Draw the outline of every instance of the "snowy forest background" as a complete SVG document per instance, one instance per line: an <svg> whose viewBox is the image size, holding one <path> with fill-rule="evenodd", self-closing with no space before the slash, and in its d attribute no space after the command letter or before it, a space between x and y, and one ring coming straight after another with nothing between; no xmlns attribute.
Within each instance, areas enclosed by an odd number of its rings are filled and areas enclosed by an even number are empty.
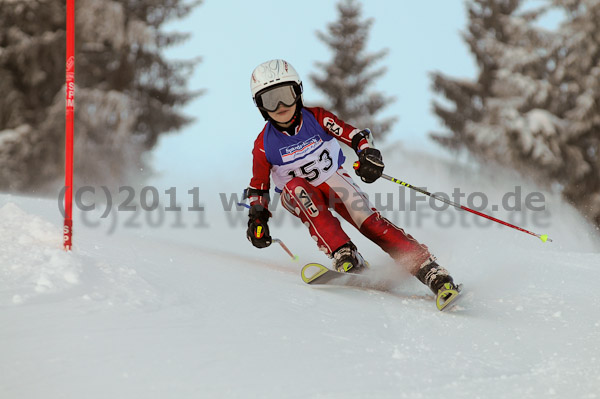
<svg viewBox="0 0 600 399"><path fill-rule="evenodd" d="M549 0L544 2L519 0L469 0L462 3L469 20L461 33L477 63L478 73L471 79L457 78L440 71L431 71L431 85L437 94L432 116L441 119L446 131L431 132L432 139L456 155L466 154L472 161L514 170L561 194L595 225L600 225L600 0ZM192 120L181 108L201 92L188 90L188 78L203 52L201 48L186 61L167 60L162 51L187 39L186 33L165 33L164 23L186 16L199 2L144 0L111 1L77 0L75 160L76 185L89 185L147 177L152 168L147 159L160 136L180 129ZM64 98L65 2L61 0L0 0L0 187L0 191L53 196L62 185L64 142ZM394 100L392 90L384 93L374 90L374 84L385 72L386 49L367 49L369 31L376 21L362 16L363 5L355 0L343 0L330 24L314 35L331 49L331 60L317 63L314 72L305 75L325 94L326 105L344 119L373 130L380 146L393 140L394 118L382 118L377 115ZM538 22L547 12L559 10L565 17L556 28L545 27ZM193 115L198 118L211 118L211 115Z"/></svg>
<svg viewBox="0 0 600 399"><path fill-rule="evenodd" d="M168 20L186 15L197 3L177 1L112 1L76 0L76 112L75 167L77 184L101 184L113 180L126 180L145 169L144 154L156 145L158 136L178 129L191 120L178 109L196 95L186 89L186 81L196 60L176 62L165 59L160 51L185 39L185 34L161 32L161 26ZM66 2L61 0L2 0L0 11L0 105L0 190L43 193L54 190L64 171L64 135Z"/></svg>

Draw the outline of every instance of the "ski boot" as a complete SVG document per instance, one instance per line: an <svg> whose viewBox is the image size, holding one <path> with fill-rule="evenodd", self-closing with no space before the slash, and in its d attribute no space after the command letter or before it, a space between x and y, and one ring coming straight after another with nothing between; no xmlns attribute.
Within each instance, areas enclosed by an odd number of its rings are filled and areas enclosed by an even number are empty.
<svg viewBox="0 0 600 399"><path fill-rule="evenodd" d="M339 272L346 273L346 272L359 273L363 271L368 265L368 264L357 250L356 246L350 241L342 246L332 253L331 257L333 258L333 269Z"/></svg>
<svg viewBox="0 0 600 399"><path fill-rule="evenodd" d="M455 285L452 278L446 269L437 264L437 262L433 261L432 262L420 268L416 275L416 276L421 282L429 287L436 297L436 305L439 310L443 310L457 299L463 285Z"/></svg>

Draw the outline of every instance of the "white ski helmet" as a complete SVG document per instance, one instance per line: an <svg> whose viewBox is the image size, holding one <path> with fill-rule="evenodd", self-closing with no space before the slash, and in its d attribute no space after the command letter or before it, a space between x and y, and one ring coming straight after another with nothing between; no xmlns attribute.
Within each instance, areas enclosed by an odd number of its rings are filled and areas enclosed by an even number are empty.
<svg viewBox="0 0 600 399"><path fill-rule="evenodd" d="M293 66L286 61L281 59L275 59L259 64L252 73L250 85L253 100L255 105L259 106L259 102L257 102L257 95L266 90L287 83L291 83L295 93L299 97L298 102L302 108L302 81ZM260 110L264 118L267 119L268 115L264 110Z"/></svg>

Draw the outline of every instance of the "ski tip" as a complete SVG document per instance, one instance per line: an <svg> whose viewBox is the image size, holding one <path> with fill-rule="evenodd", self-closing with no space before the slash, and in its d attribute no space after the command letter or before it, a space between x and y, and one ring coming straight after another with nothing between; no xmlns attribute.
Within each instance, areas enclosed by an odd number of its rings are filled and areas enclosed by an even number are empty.
<svg viewBox="0 0 600 399"><path fill-rule="evenodd" d="M321 276L329 271L329 269L322 265L317 263L309 263L304 266L301 271L301 275L302 279L305 283L309 284ZM311 273L307 272L312 269Z"/></svg>
<svg viewBox="0 0 600 399"><path fill-rule="evenodd" d="M462 289L462 284L460 284L454 288L450 288L449 284L438 292L436 300L436 305L438 310L442 311L455 305L455 303L459 296Z"/></svg>

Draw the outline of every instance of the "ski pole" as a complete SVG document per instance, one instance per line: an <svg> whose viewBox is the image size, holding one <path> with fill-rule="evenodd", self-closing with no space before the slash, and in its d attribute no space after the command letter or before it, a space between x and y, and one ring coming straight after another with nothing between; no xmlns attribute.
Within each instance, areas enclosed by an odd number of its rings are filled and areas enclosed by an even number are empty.
<svg viewBox="0 0 600 399"><path fill-rule="evenodd" d="M289 249L283 242L283 241L277 238L273 238L272 240L273 242L277 242L281 247L294 261L298 260L298 255L294 255ZM237 205L245 207L249 209L251 208L249 204L237 202Z"/></svg>
<svg viewBox="0 0 600 399"><path fill-rule="evenodd" d="M298 260L298 255L294 255L282 241L282 240L275 238L272 239L273 242L277 242L282 248L294 261Z"/></svg>
<svg viewBox="0 0 600 399"><path fill-rule="evenodd" d="M549 238L547 234L541 235L527 230L512 224L474 210L467 207L463 205L460 205L445 198L438 196L420 188L392 177L382 173L382 178L409 188L443 202L456 208L459 209L470 212L474 214L515 229L528 234L539 238L543 242L549 241L552 242L552 239ZM356 163L355 166L356 169Z"/></svg>

